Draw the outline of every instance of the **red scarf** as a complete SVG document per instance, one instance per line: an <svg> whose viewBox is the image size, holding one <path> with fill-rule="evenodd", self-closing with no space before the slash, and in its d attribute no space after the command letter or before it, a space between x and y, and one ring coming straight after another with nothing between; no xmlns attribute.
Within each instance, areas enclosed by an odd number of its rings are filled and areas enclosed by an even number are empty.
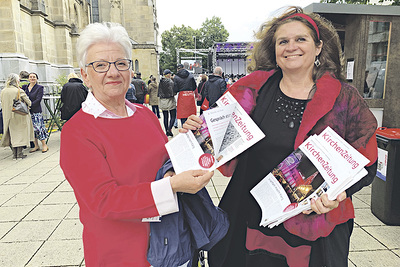
<svg viewBox="0 0 400 267"><path fill-rule="evenodd" d="M350 197L339 203L339 207L325 214L312 214L308 215L300 214L284 222L284 227L291 233L307 240L313 241L321 237L325 237L330 234L336 225L343 223L354 217L354 208ZM339 81L327 73L316 82L317 89L313 99L308 103L302 119L302 123L298 131L295 142L295 150L308 136L308 135L321 118L331 111L341 91L342 85ZM229 90L242 106L249 115L254 110L259 90L262 86L275 71L256 71L233 84ZM373 132L365 146L356 146L352 144L355 148L365 156L370 159L370 164L375 163L377 156L377 151L376 138L372 138ZM219 169L225 176L231 176L236 166L236 160L233 160Z"/></svg>

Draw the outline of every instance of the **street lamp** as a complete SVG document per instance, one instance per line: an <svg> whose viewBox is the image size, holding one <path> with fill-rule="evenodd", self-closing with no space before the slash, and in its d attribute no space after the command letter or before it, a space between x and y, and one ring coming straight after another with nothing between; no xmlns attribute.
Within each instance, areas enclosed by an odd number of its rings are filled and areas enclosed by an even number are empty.
<svg viewBox="0 0 400 267"><path fill-rule="evenodd" d="M196 36L192 36L194 37L194 63L196 66Z"/></svg>

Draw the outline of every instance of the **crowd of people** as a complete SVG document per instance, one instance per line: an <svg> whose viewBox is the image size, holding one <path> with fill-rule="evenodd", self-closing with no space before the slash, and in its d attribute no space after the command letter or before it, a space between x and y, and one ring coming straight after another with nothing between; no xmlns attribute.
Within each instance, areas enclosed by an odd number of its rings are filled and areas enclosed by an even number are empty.
<svg viewBox="0 0 400 267"><path fill-rule="evenodd" d="M328 20L314 13L305 14L301 8L293 7L280 15L267 21L256 34L257 40L251 53L250 74L244 77L226 76L220 66L215 67L212 74L201 74L197 80L183 64L178 64L175 75L169 68L164 70L160 79L150 75L147 85L139 73L132 70L132 52L130 39L125 29L120 24L107 22L89 24L81 33L76 46L81 79L71 73L61 93L63 119L68 120L61 133L60 164L66 178L74 190L80 209L80 219L83 225L83 237L85 261L86 266L149 266L146 257L150 233L149 219L178 212L177 192L194 194L203 188L213 176L213 172L193 170L175 174L173 168L168 170L162 180L154 180L158 171L169 159L164 144L173 136L172 129L180 119L182 133L199 128L203 122L197 112L212 106L228 90L265 134L265 138L219 169L226 177L232 177L218 206L228 214L230 223L228 234L209 251L209 266L347 266L350 240L353 228L354 213L351 196L372 182L377 169L376 119L356 89L344 80L341 45L336 30ZM250 191L256 184L309 136L322 132L328 125L371 161L366 167L368 174L332 201L325 195L311 201L311 209L271 229L260 226L261 211ZM47 135L40 104L43 94L43 86L39 85L37 73L30 73L22 86L23 78L11 73L1 94L5 130L0 145L11 147L14 159L27 157L21 151L33 141L32 153L39 150L39 140L43 154L49 150L45 142ZM13 100L18 96L30 109L30 116L12 112Z"/></svg>
<svg viewBox="0 0 400 267"><path fill-rule="evenodd" d="M172 127L177 127L179 118L182 126L189 116L197 113L198 108L205 102L213 104L229 87L233 83L229 78L225 78L221 67L217 66L212 75L203 74L199 75L200 80L196 80L193 75L180 63L175 74L167 68L164 72L158 84L156 76L150 75L147 84L141 77L141 72L136 72L133 76L126 93L125 98L132 103L149 104L154 114L160 119L162 115L164 129L167 136L173 137ZM2 100L3 106L2 125L6 130L2 142L2 146L21 147L17 158L12 147L14 159L27 157L22 151L25 148L30 148L29 154L40 150L39 142L43 153L47 152L49 148L46 143L48 135L44 120L42 106L44 87L38 83L38 75L33 72L21 71L19 75L10 75L9 79L19 77L15 81L6 80L5 95L12 87L21 88L24 93L19 96L29 107L29 115L33 129L33 139L24 134L24 140L29 139L29 146L19 146L19 142L14 141L14 146L10 142L8 136L14 136L16 131L12 127L21 127L20 122L14 121L14 113L10 113L7 105L12 105L13 101ZM82 103L86 100L89 89L74 71L67 75L67 82L62 86L60 111L61 119L67 122L81 107ZM25 95L30 100L25 102ZM17 114L16 119L23 115ZM203 110L199 109L201 114Z"/></svg>
<svg viewBox="0 0 400 267"><path fill-rule="evenodd" d="M141 72L136 72L133 77L125 98L133 103L148 104L151 108L154 114L160 119L162 113L162 122L166 135L170 137L174 136L172 129L173 127L178 128L178 121L182 126L189 116L196 114L199 109L200 115L204 111L200 108L205 102L208 106L214 104L219 97L238 79L238 75L232 76L236 79L233 82L229 75L224 76L223 69L219 66L215 67L213 73L209 75L205 74L200 74L196 80L194 74L187 70L183 64L177 64L176 74L168 69L164 70L158 83L156 77L151 74L148 78L147 84L141 77Z"/></svg>

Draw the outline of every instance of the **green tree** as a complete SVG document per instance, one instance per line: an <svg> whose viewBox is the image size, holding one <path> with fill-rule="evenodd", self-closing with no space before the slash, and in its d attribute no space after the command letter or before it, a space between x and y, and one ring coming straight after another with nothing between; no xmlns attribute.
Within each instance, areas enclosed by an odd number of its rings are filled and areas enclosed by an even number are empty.
<svg viewBox="0 0 400 267"><path fill-rule="evenodd" d="M56 94L60 94L62 89L63 85L68 82L67 75L61 74L56 78L55 78L57 89L57 90Z"/></svg>
<svg viewBox="0 0 400 267"><path fill-rule="evenodd" d="M390 5L395 6L400 6L400 0L393 0L392 4ZM381 0L378 2L383 2L383 0Z"/></svg>
<svg viewBox="0 0 400 267"><path fill-rule="evenodd" d="M212 46L214 42L223 42L227 41L229 34L223 25L220 18L215 16L210 19L207 18L202 24L201 29L194 29L189 26L182 25L178 28L175 24L170 30L164 31L161 35L162 52L160 54L160 69L162 70L169 69L174 72L176 71L177 55L176 48L195 49L193 48L202 49L207 49ZM180 57L194 57L194 53L190 52L180 52ZM207 60L207 56L202 56L203 66L205 66Z"/></svg>
<svg viewBox="0 0 400 267"><path fill-rule="evenodd" d="M229 34L222 23L221 18L213 16L211 19L207 19L202 23L202 27L200 29L202 48L208 48L213 46L214 42L225 42L228 40Z"/></svg>
<svg viewBox="0 0 400 267"><path fill-rule="evenodd" d="M193 29L189 26L184 26L178 27L174 25L169 31L164 31L161 35L161 42L163 51L160 56L160 65L161 69L170 69L174 72L176 68L176 62L177 55L176 48L180 48L193 49L194 47L194 36L198 36L198 31ZM188 54L184 56L189 56Z"/></svg>

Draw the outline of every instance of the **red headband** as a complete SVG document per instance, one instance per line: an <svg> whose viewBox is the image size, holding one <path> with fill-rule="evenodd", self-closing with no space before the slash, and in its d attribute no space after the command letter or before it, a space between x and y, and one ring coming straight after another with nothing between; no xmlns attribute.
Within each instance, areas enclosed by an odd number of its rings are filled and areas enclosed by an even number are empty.
<svg viewBox="0 0 400 267"><path fill-rule="evenodd" d="M307 15L303 13L297 13L290 15L291 16L284 18L286 19L282 19L284 20L294 17L301 17L307 20L314 28L317 34L318 39L319 41L320 37L319 30L317 25L313 19Z"/></svg>

